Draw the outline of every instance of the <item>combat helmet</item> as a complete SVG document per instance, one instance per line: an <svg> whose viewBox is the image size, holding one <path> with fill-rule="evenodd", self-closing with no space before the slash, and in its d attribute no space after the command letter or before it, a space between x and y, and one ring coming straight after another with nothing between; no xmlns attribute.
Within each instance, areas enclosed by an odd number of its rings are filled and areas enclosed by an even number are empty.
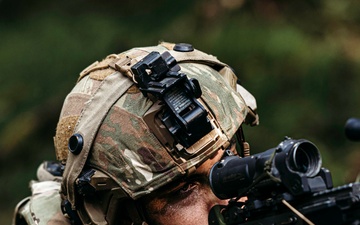
<svg viewBox="0 0 360 225"><path fill-rule="evenodd" d="M124 216L135 224L141 224L144 220L141 212L136 205L136 200L158 189L167 183L190 174L201 164L220 149L227 149L232 138L238 135L244 151L248 149L241 130L242 123L257 125L256 102L253 96L237 83L237 78L229 66L221 62L215 57L195 49L190 44L175 44L163 42L156 46L131 49L123 53L110 55L100 62L96 62L82 71L76 85L65 99L54 139L57 158L65 165L62 184L62 212L76 222L88 224L119 224L119 212L123 212Z"/></svg>

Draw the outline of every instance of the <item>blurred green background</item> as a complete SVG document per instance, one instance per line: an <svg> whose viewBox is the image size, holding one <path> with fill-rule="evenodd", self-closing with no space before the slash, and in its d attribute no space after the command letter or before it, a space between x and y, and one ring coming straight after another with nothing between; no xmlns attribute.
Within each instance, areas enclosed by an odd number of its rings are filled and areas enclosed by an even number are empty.
<svg viewBox="0 0 360 225"><path fill-rule="evenodd" d="M344 124L349 117L360 117L359 101L360 97L360 2L352 0L295 0L291 1L279 0L212 0L206 1L166 0L140 1L133 0L115 1L74 0L70 1L20 0L0 0L0 158L1 162L0 211L0 224L10 224L13 209L18 201L30 194L27 183L36 177L36 168L42 161L55 159L52 140L63 100L74 85L80 71L93 62L113 53L119 53L132 47L155 45L162 40L173 42L187 42L199 49L212 54L233 67L245 87L257 98L260 126L245 128L247 139L251 145L253 154L275 146L286 136L309 139L319 147L323 156L323 164L333 172L335 185L340 185L354 180L360 169L360 144L346 140L344 133Z"/></svg>

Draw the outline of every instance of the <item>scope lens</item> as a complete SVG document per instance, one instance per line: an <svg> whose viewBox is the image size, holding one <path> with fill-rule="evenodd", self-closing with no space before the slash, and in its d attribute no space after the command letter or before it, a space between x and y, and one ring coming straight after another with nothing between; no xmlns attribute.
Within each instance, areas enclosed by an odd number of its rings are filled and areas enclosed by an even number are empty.
<svg viewBox="0 0 360 225"><path fill-rule="evenodd" d="M292 156L290 165L292 170L296 171L297 172L302 173L310 177L317 175L319 173L321 166L321 159L320 154L316 146L309 142L300 142L295 144L291 155Z"/></svg>

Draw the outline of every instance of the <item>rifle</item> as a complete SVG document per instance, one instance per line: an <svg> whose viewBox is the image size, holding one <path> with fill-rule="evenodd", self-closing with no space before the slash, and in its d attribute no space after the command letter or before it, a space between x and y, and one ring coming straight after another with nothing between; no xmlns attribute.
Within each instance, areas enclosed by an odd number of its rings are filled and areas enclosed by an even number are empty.
<svg viewBox="0 0 360 225"><path fill-rule="evenodd" d="M329 225L340 225L347 224L360 225L360 183L350 183L340 187L333 187L330 171L322 167L321 155L317 147L309 141L304 139L296 140L287 137L278 146L261 153L242 158L230 154L226 156L212 167L209 177L210 185L216 196L221 199L230 199L227 205L217 205L212 208L209 215L209 224L216 225L233 225L237 224L254 225L277 225L283 224L300 225L304 224ZM248 198L245 202L238 201L242 197Z"/></svg>

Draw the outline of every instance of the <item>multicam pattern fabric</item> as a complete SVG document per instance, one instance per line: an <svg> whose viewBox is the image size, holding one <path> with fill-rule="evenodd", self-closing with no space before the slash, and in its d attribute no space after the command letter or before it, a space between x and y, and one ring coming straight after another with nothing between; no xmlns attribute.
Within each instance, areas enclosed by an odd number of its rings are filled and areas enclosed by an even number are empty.
<svg viewBox="0 0 360 225"><path fill-rule="evenodd" d="M177 165L168 152L159 142L155 136L150 132L148 127L142 118L146 111L154 104L140 93L125 94L117 103L116 103L109 113L100 129L96 138L94 147L89 158L89 163L91 166L106 172L124 188L131 197L137 198L154 190L174 179L184 174L191 164L187 165ZM189 77L198 79L202 87L203 94L201 98L206 104L216 118L228 139L232 137L244 119L247 107L241 97L231 89L231 88L215 70L207 66L199 64L185 63L181 64L182 72L186 73ZM218 149L213 149L210 154Z"/></svg>
<svg viewBox="0 0 360 225"><path fill-rule="evenodd" d="M83 108L86 103L91 97L95 92L100 85L102 81L92 79L88 76L80 80L70 93L67 96L64 102L63 106L57 126L56 130L56 134L54 138L54 143L56 155L58 160L64 162L66 161L68 153L68 141L71 135L73 134L75 126Z"/></svg>
<svg viewBox="0 0 360 225"><path fill-rule="evenodd" d="M232 89L225 79L221 76L219 76L218 72L211 68L207 66L199 64L181 64L181 71L188 75L189 77L196 78L200 82L203 94L202 99L206 102L219 123L222 129L226 134L228 138L231 138L235 133L243 121L246 115L247 111L247 107L244 101L240 95Z"/></svg>
<svg viewBox="0 0 360 225"><path fill-rule="evenodd" d="M143 119L144 115L154 103L149 98L145 98L135 85L115 103L105 118L97 134L87 162L89 166L100 170L112 177L132 198L136 199L166 184L180 176L185 175L189 169L202 163L221 147L224 143L229 141L244 120L247 113L247 107L241 96L233 90L228 81L217 71L206 65L190 61L179 63L182 72L190 78L198 79L203 92L201 99L205 106L218 122L223 133L218 142L203 153L180 163L174 159L167 147L163 146L156 136L152 133ZM66 118L79 116L83 108L101 83L101 79L114 72L112 68L106 68L101 62L94 65L101 65L98 70L91 68L82 74L81 79L66 99L61 114L55 140L58 152L65 150L64 141L69 138L67 130L72 128L63 122ZM160 45L155 47L132 49L118 56L133 55L139 59L152 51L157 51L161 53L168 50ZM99 71L103 72L101 76L95 76ZM206 54L201 52L201 57L205 59ZM211 60L215 57L211 56Z"/></svg>
<svg viewBox="0 0 360 225"><path fill-rule="evenodd" d="M32 182L31 185L32 192L32 196L25 199L21 202L18 205L14 216L13 225L27 224L32 225L71 225L69 219L64 216L60 208L61 199L59 194L60 186L60 182L50 181L44 181L42 182Z"/></svg>

